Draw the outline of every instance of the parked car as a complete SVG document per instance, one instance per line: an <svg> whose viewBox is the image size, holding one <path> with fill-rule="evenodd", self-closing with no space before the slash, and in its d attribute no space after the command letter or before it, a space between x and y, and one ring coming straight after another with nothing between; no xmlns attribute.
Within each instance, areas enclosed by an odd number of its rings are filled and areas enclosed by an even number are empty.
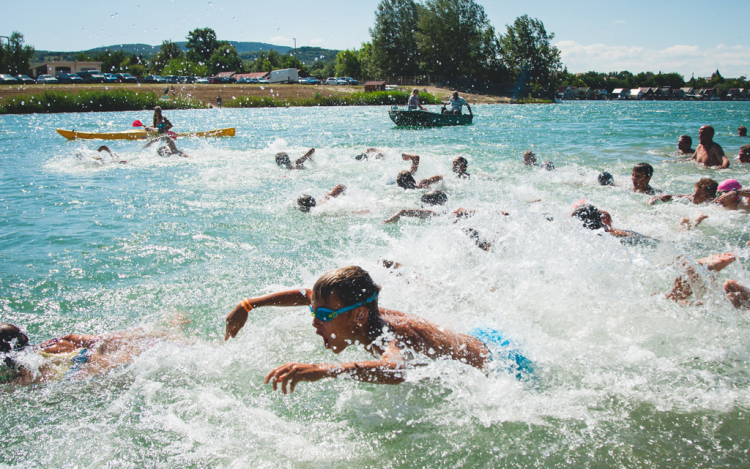
<svg viewBox="0 0 750 469"><path fill-rule="evenodd" d="M167 83L175 84L179 83L179 76L169 75L164 77Z"/></svg>
<svg viewBox="0 0 750 469"><path fill-rule="evenodd" d="M177 81L178 83L185 84L190 84L195 83L196 79L196 77L188 76L180 76Z"/></svg>
<svg viewBox="0 0 750 469"><path fill-rule="evenodd" d="M36 83L39 84L58 84L59 80L51 75L45 74L37 77Z"/></svg>
<svg viewBox="0 0 750 469"><path fill-rule="evenodd" d="M243 77L237 80L238 85L239 84L248 84L257 83L258 81L258 79L257 78L253 78Z"/></svg>
<svg viewBox="0 0 750 469"><path fill-rule="evenodd" d="M12 75L4 74L0 74L0 84L6 84L11 85L16 84L20 84L19 80L18 80L14 77Z"/></svg>
<svg viewBox="0 0 750 469"><path fill-rule="evenodd" d="M348 85L350 84L349 81L343 78L338 78L336 84L339 85Z"/></svg>
<svg viewBox="0 0 750 469"><path fill-rule="evenodd" d="M337 85L338 83L338 82L337 78L334 77L330 77L326 79L325 84L328 85Z"/></svg>
<svg viewBox="0 0 750 469"><path fill-rule="evenodd" d="M299 84L310 85L317 85L321 84L321 81L313 77L308 77L306 78L301 78L298 80Z"/></svg>
<svg viewBox="0 0 750 469"><path fill-rule="evenodd" d="M115 83L119 80L118 79L116 75L111 73L103 73L102 75L104 78L104 83Z"/></svg>
<svg viewBox="0 0 750 469"><path fill-rule="evenodd" d="M26 75L18 75L14 77L23 84L36 84L35 80L30 77Z"/></svg>
<svg viewBox="0 0 750 469"><path fill-rule="evenodd" d="M117 82L124 83L136 83L138 82L137 78L128 73L116 73L115 75L117 78Z"/></svg>
<svg viewBox="0 0 750 469"><path fill-rule="evenodd" d="M75 73L61 73L58 78L61 83L68 84L76 84L83 83L83 79Z"/></svg>
<svg viewBox="0 0 750 469"><path fill-rule="evenodd" d="M269 80L262 78L261 78L257 80L257 83L262 84L270 84Z"/></svg>
<svg viewBox="0 0 750 469"><path fill-rule="evenodd" d="M148 75L143 79L143 83L154 83L158 84L163 83L167 83L166 79L158 75Z"/></svg>
<svg viewBox="0 0 750 469"><path fill-rule="evenodd" d="M198 84L206 84L210 83L209 79L205 77L196 77L195 79L195 83Z"/></svg>
<svg viewBox="0 0 750 469"><path fill-rule="evenodd" d="M103 83L105 80L103 75L99 71L93 70L89 70L85 71L77 72L77 75L82 79L83 83Z"/></svg>
<svg viewBox="0 0 750 469"><path fill-rule="evenodd" d="M350 85L358 85L359 83L358 81L350 77L344 77L344 78L348 83Z"/></svg>

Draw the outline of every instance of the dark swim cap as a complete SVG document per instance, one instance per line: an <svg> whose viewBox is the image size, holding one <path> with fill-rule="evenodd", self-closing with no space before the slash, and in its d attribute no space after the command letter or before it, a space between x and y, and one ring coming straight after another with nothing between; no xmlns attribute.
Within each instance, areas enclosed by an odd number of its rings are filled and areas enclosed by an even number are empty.
<svg viewBox="0 0 750 469"><path fill-rule="evenodd" d="M585 204L575 209L575 210L572 214L573 217L577 218L583 222L584 227L592 230L596 230L604 227L601 217L601 212L595 207L589 204Z"/></svg>
<svg viewBox="0 0 750 469"><path fill-rule="evenodd" d="M298 208L304 212L309 212L311 208L316 206L316 200L312 196L304 194L297 199Z"/></svg>
<svg viewBox="0 0 750 469"><path fill-rule="evenodd" d="M444 192L440 191L435 191L433 192L427 193L421 196L421 202L426 204L433 205L444 205L447 201L447 196Z"/></svg>
<svg viewBox="0 0 750 469"><path fill-rule="evenodd" d="M613 185L614 181L613 177L610 173L606 172L601 172L598 176L598 183L603 186L609 185Z"/></svg>

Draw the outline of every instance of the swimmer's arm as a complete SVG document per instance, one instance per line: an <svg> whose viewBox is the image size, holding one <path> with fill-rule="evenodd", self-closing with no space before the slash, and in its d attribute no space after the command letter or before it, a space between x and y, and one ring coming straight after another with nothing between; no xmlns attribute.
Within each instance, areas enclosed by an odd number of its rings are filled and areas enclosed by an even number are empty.
<svg viewBox="0 0 750 469"><path fill-rule="evenodd" d="M723 150L722 152L722 157L721 155L722 160L722 164L720 167L723 169L725 169L729 167L730 165L730 163L728 159L723 153Z"/></svg>
<svg viewBox="0 0 750 469"><path fill-rule="evenodd" d="M653 206L656 202L668 202L672 200L674 198L683 198L690 197L690 195L674 195L666 194L668 195L663 195L654 197L650 199L648 203Z"/></svg>
<svg viewBox="0 0 750 469"><path fill-rule="evenodd" d="M274 293L258 297L246 298L232 310L226 318L225 339L234 338L244 325L248 317L249 310L265 306L279 306L283 307L300 306L306 306L311 304L312 292L308 289L299 289Z"/></svg>
<svg viewBox="0 0 750 469"><path fill-rule="evenodd" d="M90 348L96 341L98 337L91 335L67 335L63 337L51 339L40 344L40 349L45 352L51 354L64 353L68 353L81 348Z"/></svg>
<svg viewBox="0 0 750 469"><path fill-rule="evenodd" d="M410 170L409 170L412 175L416 173L419 165L420 159L419 155L406 153L403 153L402 156L403 160L407 161L411 160L412 164Z"/></svg>
<svg viewBox="0 0 750 469"><path fill-rule="evenodd" d="M439 175L438 175L422 180L417 184L418 189L419 188L427 188L431 185L438 182L443 180L443 176Z"/></svg>
<svg viewBox="0 0 750 469"><path fill-rule="evenodd" d="M423 219L429 218L436 215L434 211L419 209L403 209L390 218L384 221L383 223L393 223L398 221L402 217L413 217Z"/></svg>
<svg viewBox="0 0 750 469"><path fill-rule="evenodd" d="M333 198L334 198L340 195L345 192L346 188L346 186L342 184L340 184L335 187L327 194L326 193L326 197Z"/></svg>

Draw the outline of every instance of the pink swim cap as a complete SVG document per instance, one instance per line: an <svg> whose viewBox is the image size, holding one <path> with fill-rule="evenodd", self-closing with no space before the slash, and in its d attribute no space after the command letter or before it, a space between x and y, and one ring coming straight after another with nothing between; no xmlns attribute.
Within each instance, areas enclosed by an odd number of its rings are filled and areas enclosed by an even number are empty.
<svg viewBox="0 0 750 469"><path fill-rule="evenodd" d="M725 192L727 191L738 190L742 188L742 185L735 179L729 179L724 181L718 186L717 190Z"/></svg>

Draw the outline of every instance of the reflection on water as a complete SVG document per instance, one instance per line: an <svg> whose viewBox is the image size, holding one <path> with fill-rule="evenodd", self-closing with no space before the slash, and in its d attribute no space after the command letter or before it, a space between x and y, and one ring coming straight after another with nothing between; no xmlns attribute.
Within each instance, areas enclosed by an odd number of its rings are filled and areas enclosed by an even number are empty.
<svg viewBox="0 0 750 469"><path fill-rule="evenodd" d="M149 113L72 114L41 116L3 116L0 177L1 320L21 325L35 342L70 332L99 333L150 324L176 313L189 315L191 344L159 343L127 365L98 378L0 392L0 461L13 466L131 466L292 467L661 466L742 466L748 446L748 314L733 309L723 294L720 283L731 277L749 285L747 215L677 202L655 206L629 191L631 166L645 160L656 168L651 185L668 193L691 193L693 183L704 176L750 183L743 166L720 172L672 162L678 137L711 122L725 151L733 156L744 141L733 135L748 103L570 103L558 106L476 106L476 124L459 129L395 130L382 107L177 111L166 113L179 131L237 126L237 138L177 141L193 159L163 158L136 142L112 142L109 146L129 164L102 164L88 157L101 142L65 141L53 129L121 130ZM381 387L342 379L300 384L292 396L277 395L261 383L267 371L284 362L360 361L368 355L352 346L338 356L325 351L305 309L255 309L237 340L223 343L223 319L242 297L311 284L324 271L351 263L363 266L383 288L380 305L416 314L464 333L475 327L495 327L516 341L536 363L538 380L524 384L503 373L486 376L461 364L439 361L408 373L406 384ZM409 165L399 157L405 151L422 155L417 179L443 173L448 212L460 207L477 211L473 218L455 223L447 216L382 225L382 221L403 208L419 208L419 194L398 189L394 176ZM679 272L678 255L692 260L728 250L740 259L711 280L701 305L680 306L663 297ZM614 225L662 240L656 247L632 247L585 230L570 221L571 206L583 198L612 214ZM304 214L294 208L299 194L323 195L342 182L348 193ZM317 150L308 170L286 172L276 167L272 155L282 150L297 158L313 146ZM527 149L556 164L554 173L524 168L520 157ZM466 156L473 179L456 181L450 174L454 157ZM463 229L473 228L493 244L490 252L479 250ZM679 220L705 213L709 216L698 229L684 231ZM599 187L595 177L604 169L615 175L615 187ZM385 159L355 160L368 146L382 149ZM396 270L383 268L383 257L403 264Z"/></svg>

